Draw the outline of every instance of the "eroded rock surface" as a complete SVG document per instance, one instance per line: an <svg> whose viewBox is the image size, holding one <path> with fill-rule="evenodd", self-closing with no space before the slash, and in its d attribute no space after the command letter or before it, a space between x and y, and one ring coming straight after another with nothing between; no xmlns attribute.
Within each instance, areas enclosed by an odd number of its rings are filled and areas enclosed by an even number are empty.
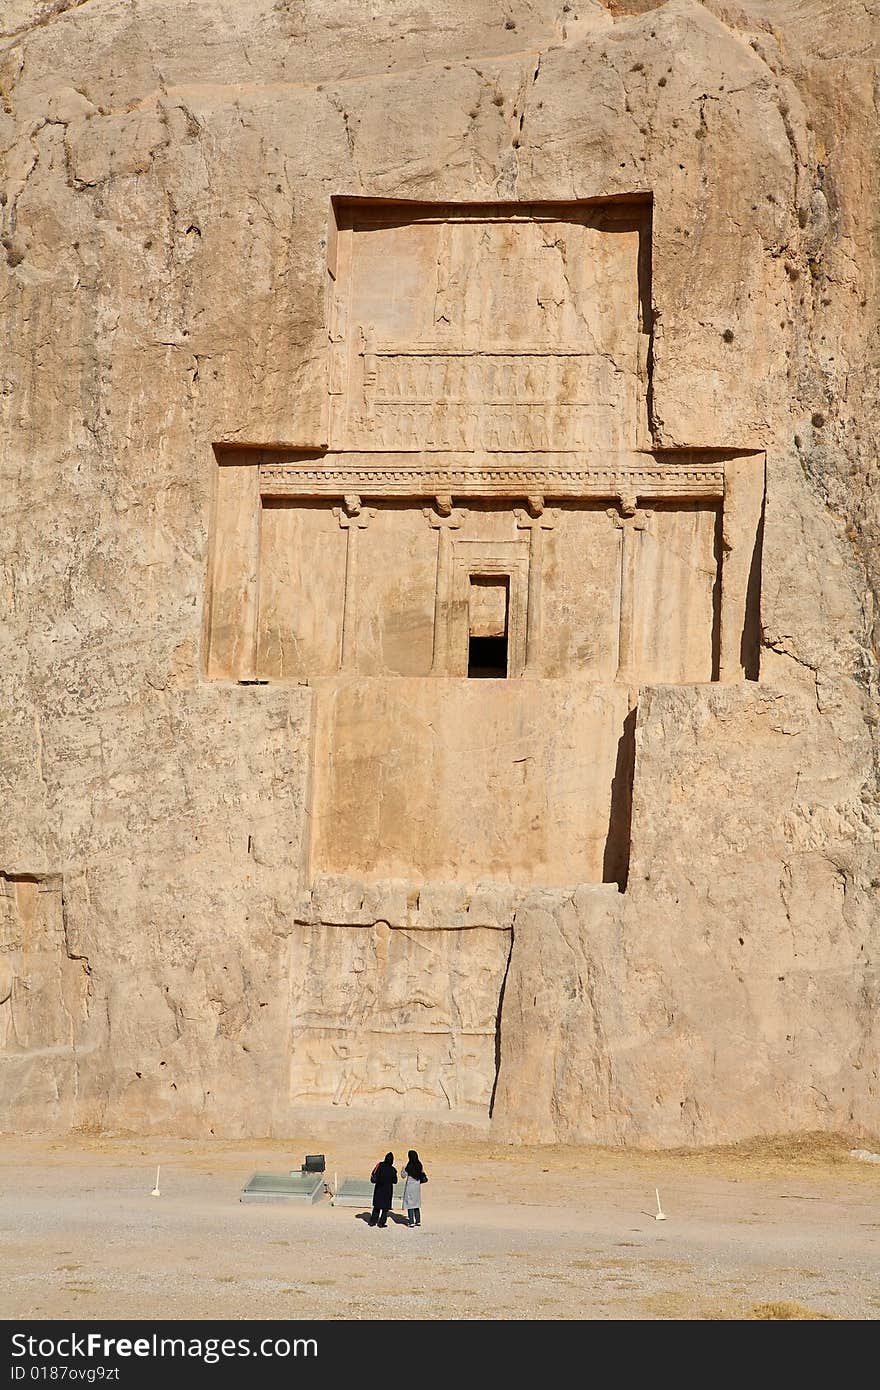
<svg viewBox="0 0 880 1390"><path fill-rule="evenodd" d="M504 1139L686 1144L810 1127L878 1134L877 479L877 4L780 0L448 1L438 8L306 0L199 4L10 0L0 17L0 299L5 339L0 375L0 1085L7 1128L101 1125L157 1132L288 1133L304 1105L493 1128Z"/></svg>

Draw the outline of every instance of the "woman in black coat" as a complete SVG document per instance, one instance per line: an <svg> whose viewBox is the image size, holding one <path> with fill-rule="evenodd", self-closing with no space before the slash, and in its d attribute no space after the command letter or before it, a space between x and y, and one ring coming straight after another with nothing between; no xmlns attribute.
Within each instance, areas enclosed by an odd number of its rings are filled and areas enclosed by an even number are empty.
<svg viewBox="0 0 880 1390"><path fill-rule="evenodd" d="M374 1185L373 1207L369 1222L370 1226L386 1227L388 1214L392 1204L394 1187L397 1182L397 1172L393 1165L393 1153L388 1152L383 1161L376 1165L371 1175L371 1180Z"/></svg>

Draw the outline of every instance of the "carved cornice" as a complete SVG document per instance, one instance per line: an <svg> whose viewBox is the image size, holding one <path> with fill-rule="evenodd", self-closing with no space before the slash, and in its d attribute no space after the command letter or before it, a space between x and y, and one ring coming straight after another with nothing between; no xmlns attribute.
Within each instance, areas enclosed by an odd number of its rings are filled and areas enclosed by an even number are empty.
<svg viewBox="0 0 880 1390"><path fill-rule="evenodd" d="M720 499L724 493L724 462L658 462L650 456L630 455L610 462L588 461L578 456L531 457L527 463L519 456L482 456L479 461L440 455L385 456L333 454L319 460L260 461L260 491L265 497L339 497L352 493L367 498L398 497L528 497L610 499L622 497Z"/></svg>

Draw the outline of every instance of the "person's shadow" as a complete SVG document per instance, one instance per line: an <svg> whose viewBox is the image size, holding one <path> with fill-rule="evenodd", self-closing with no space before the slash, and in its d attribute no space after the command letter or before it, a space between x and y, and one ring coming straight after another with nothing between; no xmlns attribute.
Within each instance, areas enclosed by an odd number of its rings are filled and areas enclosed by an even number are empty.
<svg viewBox="0 0 880 1390"><path fill-rule="evenodd" d="M389 1218L393 1224L399 1224L408 1225L408 1218L402 1215L389 1211ZM370 1211L364 1211L356 1214L355 1219L360 1220L369 1224L371 1213Z"/></svg>

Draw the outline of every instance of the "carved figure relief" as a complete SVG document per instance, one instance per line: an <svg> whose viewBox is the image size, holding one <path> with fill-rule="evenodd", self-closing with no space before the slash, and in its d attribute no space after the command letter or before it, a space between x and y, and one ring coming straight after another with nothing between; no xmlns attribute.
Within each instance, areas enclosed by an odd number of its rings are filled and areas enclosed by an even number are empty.
<svg viewBox="0 0 880 1390"><path fill-rule="evenodd" d="M499 996L510 947L510 932L476 928L459 931L405 931L380 923L371 928L307 926L299 927L292 946L292 1034L291 1099L357 1107L380 1101L388 1107L482 1113L488 1109L495 1064L495 1035Z"/></svg>
<svg viewBox="0 0 880 1390"><path fill-rule="evenodd" d="M385 451L411 450L468 451L484 448L494 452L544 451L586 449L598 441L614 448L626 448L625 416L633 414L634 402L627 399L623 376L604 358L592 357L577 349L504 351L501 347L445 352L429 344L407 349L386 345L355 366L363 371L362 410L350 423L352 447Z"/></svg>
<svg viewBox="0 0 880 1390"><path fill-rule="evenodd" d="M502 210L489 207L450 207L443 215L363 208L341 209L332 319L335 371L330 430L332 447L367 451L440 450L538 451L635 447L644 422L640 417L641 336L648 330L640 321L639 245L646 228L646 208L601 208L583 204Z"/></svg>
<svg viewBox="0 0 880 1390"><path fill-rule="evenodd" d="M69 953L64 928L60 877L56 876L0 875L0 1050L11 1055L23 1055L46 1048L70 1048L74 1043L77 1029L87 1016L89 995L87 962Z"/></svg>

